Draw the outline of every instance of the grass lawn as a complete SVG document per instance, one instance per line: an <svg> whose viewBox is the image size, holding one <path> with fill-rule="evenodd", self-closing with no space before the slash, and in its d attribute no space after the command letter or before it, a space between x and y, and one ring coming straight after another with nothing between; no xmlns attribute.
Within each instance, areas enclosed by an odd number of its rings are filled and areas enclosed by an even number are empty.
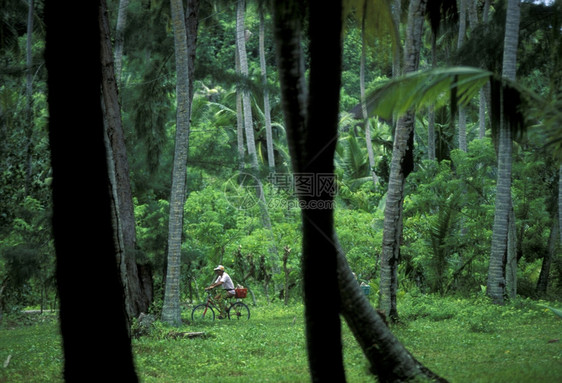
<svg viewBox="0 0 562 383"><path fill-rule="evenodd" d="M393 326L393 331L414 355L427 366L452 382L562 382L562 321L547 309L532 301L522 300L500 307L490 305L485 301L425 296L402 298L399 309L403 322ZM132 341L138 373L142 382L217 382L300 382L309 382L305 345L302 305L283 306L279 303L252 307L252 318L247 322L222 321L173 329L157 323L150 335ZM0 382L61 382L62 355L57 323L54 317L43 316L24 324L6 317L0 328ZM375 382L367 371L367 363L350 331L344 326L343 334L346 371L349 382ZM205 331L206 337L170 339L168 335L172 331ZM187 309L183 317L189 318Z"/></svg>

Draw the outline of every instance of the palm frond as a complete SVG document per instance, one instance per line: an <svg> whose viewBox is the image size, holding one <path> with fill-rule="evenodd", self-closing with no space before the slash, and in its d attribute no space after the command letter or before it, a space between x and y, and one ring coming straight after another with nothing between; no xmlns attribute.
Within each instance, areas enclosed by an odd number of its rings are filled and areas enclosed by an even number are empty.
<svg viewBox="0 0 562 383"><path fill-rule="evenodd" d="M472 96L476 95L478 91L491 77L492 73L481 69L468 67L451 67L410 73L398 78L387 81L367 95L367 108L370 115L375 115L387 119L391 119L393 115L402 115L411 108L420 108L432 104L442 106L453 98L457 101L466 103Z"/></svg>
<svg viewBox="0 0 562 383"><path fill-rule="evenodd" d="M367 104L369 115L390 119L394 115L401 115L410 109L419 109L434 103L438 108L449 103L453 116L458 106L466 105L479 91L487 82L491 83L492 95L491 99L492 107L492 129L497 129L502 118L506 126L512 130L515 137L522 134L529 127L539 125L548 132L555 132L551 134L552 142L557 142L561 148L562 135L557 133L562 125L562 110L560 106L560 101L550 101L515 82L501 77L482 69L470 67L449 67L412 73L388 81L369 93L367 100Z"/></svg>
<svg viewBox="0 0 562 383"><path fill-rule="evenodd" d="M366 146L359 143L357 138L353 132L350 132L341 137L336 147L335 163L343 172L344 177L349 184L359 185L369 179L369 166L365 150Z"/></svg>

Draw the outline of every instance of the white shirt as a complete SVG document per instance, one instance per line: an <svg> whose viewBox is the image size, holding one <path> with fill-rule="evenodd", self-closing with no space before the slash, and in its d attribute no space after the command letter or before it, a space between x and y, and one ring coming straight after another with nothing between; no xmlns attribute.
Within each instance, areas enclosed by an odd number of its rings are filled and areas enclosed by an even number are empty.
<svg viewBox="0 0 562 383"><path fill-rule="evenodd" d="M225 290L234 290L234 285L231 278L230 277L226 272L223 272L222 276L219 275L216 280L215 283L222 282L222 285Z"/></svg>

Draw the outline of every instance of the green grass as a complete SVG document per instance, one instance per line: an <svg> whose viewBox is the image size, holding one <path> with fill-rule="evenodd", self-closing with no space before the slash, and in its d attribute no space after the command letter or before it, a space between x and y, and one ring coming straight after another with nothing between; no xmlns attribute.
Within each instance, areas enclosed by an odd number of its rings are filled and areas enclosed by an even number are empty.
<svg viewBox="0 0 562 383"><path fill-rule="evenodd" d="M54 382L61 381L62 356L61 343L56 317L52 314L45 314L41 316L37 315L27 316L22 315L17 317L5 318L0 329L0 383L9 382ZM4 366L9 357L9 362L6 368Z"/></svg>
<svg viewBox="0 0 562 383"><path fill-rule="evenodd" d="M400 299L399 310L403 322L393 327L393 331L422 363L451 382L557 382L562 380L562 320L540 304L560 308L560 304L520 300L500 307L491 305L484 299L462 299L407 295ZM283 306L279 304L251 307L253 317L247 322L222 321L173 329L157 323L150 334L132 342L138 372L142 382L214 382L219 379L223 382L309 382L305 343L302 305ZM52 319L25 324L6 319L0 328L0 382L60 382L62 363L61 343L56 321ZM375 382L367 372L367 363L350 331L344 326L343 334L346 371L349 382ZM170 339L167 335L172 331L205 331L206 337ZM10 354L10 361L7 367L2 366ZM183 318L188 319L189 314L187 309Z"/></svg>

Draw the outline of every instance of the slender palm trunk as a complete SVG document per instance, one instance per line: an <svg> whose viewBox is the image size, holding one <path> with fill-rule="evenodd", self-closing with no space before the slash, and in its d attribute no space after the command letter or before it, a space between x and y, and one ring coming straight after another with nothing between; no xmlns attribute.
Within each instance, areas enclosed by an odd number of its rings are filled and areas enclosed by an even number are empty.
<svg viewBox="0 0 562 383"><path fill-rule="evenodd" d="M256 182L257 201L260 208L262 224L267 231L271 241L270 253L272 256L273 270L274 274L279 272L279 256L272 230L272 226L262 181L259 172L259 166L257 156L251 108L250 93L245 85L242 88L242 98L244 129L246 134L247 149L250 159L250 171ZM237 34L236 43L241 75L247 79L249 73L245 43L249 35L245 30L245 23L244 19L245 13L245 0L238 0L237 7L237 17L236 26Z"/></svg>
<svg viewBox="0 0 562 383"><path fill-rule="evenodd" d="M393 22L396 28L398 37L400 34L400 22L402 9L401 8L401 0L392 0L392 16ZM393 56L392 69L392 74L393 78L400 76L401 72L400 68L401 64L401 58L399 45L398 41L395 45L395 48Z"/></svg>
<svg viewBox="0 0 562 383"><path fill-rule="evenodd" d="M464 106L459 106L458 111L458 135L459 149L465 152L467 151L466 122L466 111ZM459 29L457 43L457 49L460 49L464 42L466 31L467 7L467 0L460 0L459 25Z"/></svg>
<svg viewBox="0 0 562 383"><path fill-rule="evenodd" d="M539 277L537 282L536 291L539 294L543 296L546 295L548 286L549 278L550 271L552 262L556 254L557 244L559 240L558 237L559 234L558 211L557 211L552 214L552 220L549 237L547 250L544 254Z"/></svg>
<svg viewBox="0 0 562 383"><path fill-rule="evenodd" d="M508 235L510 210L512 209L511 192L512 142L511 128L502 118L500 123L498 147L498 171L496 191L496 198L491 253L488 273L487 292L494 302L500 304L504 303L504 295L506 291L505 269L507 261L508 249ZM504 43L503 68L503 76L514 81L516 75L516 64L520 15L520 0L509 0L507 5L506 28Z"/></svg>
<svg viewBox="0 0 562 383"><path fill-rule="evenodd" d="M436 156L435 145L435 108L434 104L429 106L428 115L428 160L435 160ZM437 37L435 32L432 32L432 68L435 68L436 64L436 41Z"/></svg>
<svg viewBox="0 0 562 383"><path fill-rule="evenodd" d="M117 85L120 86L121 80L122 64L122 60L124 45L124 35L125 29L127 22L127 10L130 0L120 0L119 5L117 21L114 47L115 67L115 74L117 81Z"/></svg>
<svg viewBox="0 0 562 383"><path fill-rule="evenodd" d="M102 98L104 109L104 119L108 143L107 150L109 160L108 164L112 182L114 226L116 234L117 259L120 265L122 282L125 290L126 309L129 316L129 321L139 316L141 312L147 312L152 297L151 284L144 286L139 275L135 254L136 250L136 231L132 193L129 176L129 167L121 116L121 110L118 98L117 84L113 62L114 57L112 48L108 15L102 1L102 13L100 17L100 26L102 34L101 46L102 74Z"/></svg>
<svg viewBox="0 0 562 383"><path fill-rule="evenodd" d="M361 37L362 47L360 63L360 88L361 106L363 121L364 121L365 137L368 154L369 166L370 171L373 181L374 186L377 186L378 178L375 171L375 162L373 148L371 138L371 127L368 116L366 102L365 79L365 57L366 53L365 28L365 22L368 2L365 0L364 5L362 21Z"/></svg>
<svg viewBox="0 0 562 383"><path fill-rule="evenodd" d="M246 143L252 169L258 169L257 155L254 134L251 106L250 94L246 86L244 85L241 90L242 94L243 116L244 125L246 136ZM238 54L238 58L240 66L240 73L246 80L249 74L245 41L246 43L245 23L244 19L245 13L245 0L238 0L237 5L236 34L236 43Z"/></svg>
<svg viewBox="0 0 562 383"><path fill-rule="evenodd" d="M385 210L381 263L381 272L379 290L379 301L380 309L394 320L398 317L396 305L397 275L402 229L402 217L404 185L406 177L413 168L413 134L415 115L413 111L409 111L400 118L397 124L395 135ZM418 69L426 0L411 0L409 8L408 23L405 49L404 66L404 73L411 73Z"/></svg>
<svg viewBox="0 0 562 383"><path fill-rule="evenodd" d="M484 87L480 89L479 94L479 138L482 139L485 137L486 127L486 110L489 106L490 92L490 84L486 83ZM482 23L487 23L489 14L490 0L486 0L483 7L482 14Z"/></svg>
<svg viewBox="0 0 562 383"><path fill-rule="evenodd" d="M273 141L271 121L270 105L268 87L265 54L265 22L263 8L260 12L259 48L260 62L263 89L264 109L264 113L266 136L266 141L268 160L268 165L270 173L275 173L275 161Z"/></svg>
<svg viewBox="0 0 562 383"><path fill-rule="evenodd" d="M513 204L511 204L509 212L508 243L506 263L506 295L510 298L515 298L517 293L517 231L515 223L515 214Z"/></svg>
<svg viewBox="0 0 562 383"><path fill-rule="evenodd" d="M479 92L479 138L482 139L485 137L486 125L486 102L485 87L483 87Z"/></svg>
<svg viewBox="0 0 562 383"><path fill-rule="evenodd" d="M239 171L240 173L244 172L245 164L244 133L245 135L244 128L243 112L242 101L242 96L240 91L236 91L236 99L237 133L237 142L238 164ZM235 50L236 72L238 74L240 74L240 69L239 54L238 49Z"/></svg>
<svg viewBox="0 0 562 383"><path fill-rule="evenodd" d="M180 290L181 246L183 222L183 211L186 195L186 179L187 157L189 145L190 120L193 89L193 77L198 17L198 0L188 0L187 19L191 27L186 27L186 18L181 0L171 0L172 21L174 30L174 39L177 81L176 90L176 100L177 104L176 117L176 131L175 146L172 176L172 185L170 201L167 270L164 300L162 312L162 321L176 326L181 324L181 312L179 304Z"/></svg>
<svg viewBox="0 0 562 383"><path fill-rule="evenodd" d="M498 176L496 190L495 211L493 229L491 255L488 272L487 293L492 298L495 303L503 303L506 284L505 273L505 269L507 261L509 217L509 211L511 207L511 159L512 147L511 132L507 129L501 128L499 133L498 160Z"/></svg>

